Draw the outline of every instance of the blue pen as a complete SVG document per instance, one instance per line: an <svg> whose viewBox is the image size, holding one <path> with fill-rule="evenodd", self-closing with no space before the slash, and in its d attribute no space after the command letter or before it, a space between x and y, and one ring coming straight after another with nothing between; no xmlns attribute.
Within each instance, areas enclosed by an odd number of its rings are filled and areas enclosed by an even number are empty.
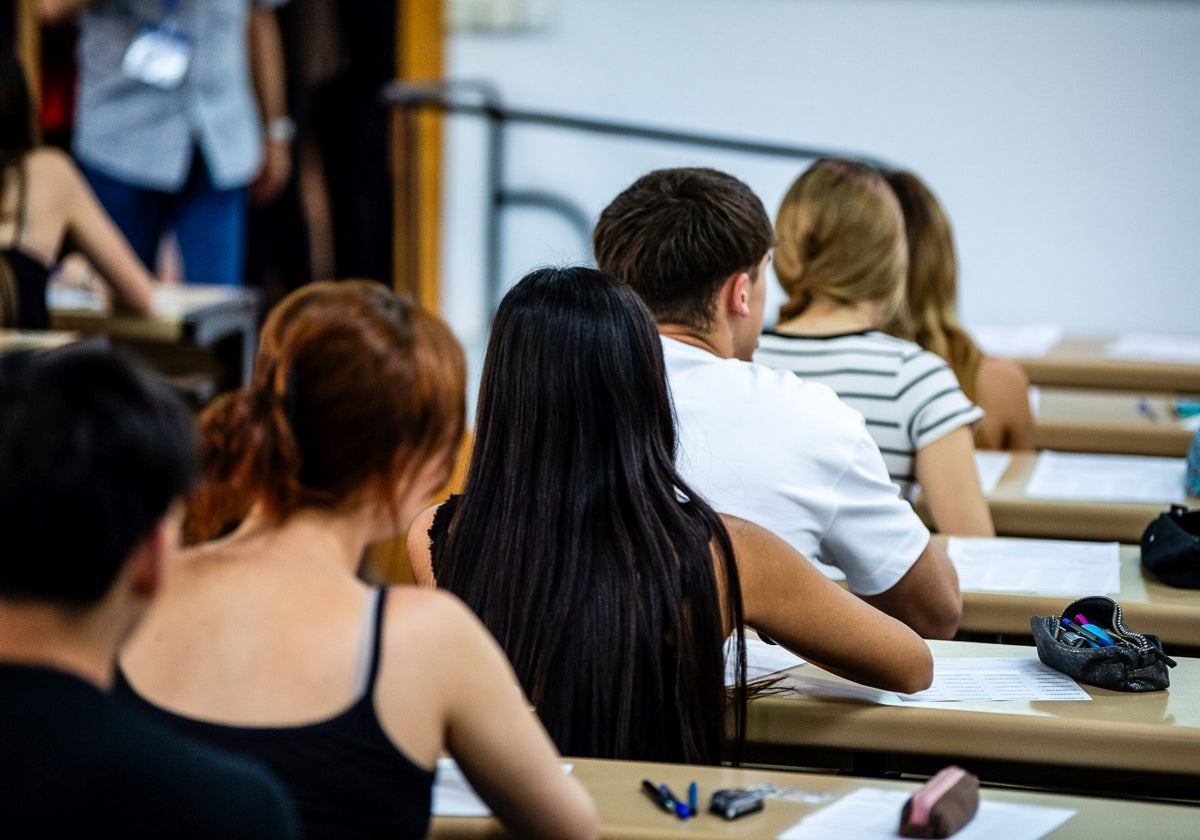
<svg viewBox="0 0 1200 840"><path fill-rule="evenodd" d="M698 787L696 782L692 781L689 786L689 808L692 816L695 816L698 812Z"/></svg>
<svg viewBox="0 0 1200 840"><path fill-rule="evenodd" d="M681 819L687 819L690 815L688 805L676 797L666 784L660 784L659 789L660 793L670 802L675 814Z"/></svg>
<svg viewBox="0 0 1200 840"><path fill-rule="evenodd" d="M1082 627L1097 636L1102 642L1108 642L1103 646L1109 646L1116 644L1116 640L1111 637L1106 631L1090 622L1083 614L1076 614L1075 619Z"/></svg>
<svg viewBox="0 0 1200 840"><path fill-rule="evenodd" d="M1145 397L1138 398L1137 406L1138 412L1153 422L1157 422L1159 418L1157 413L1153 408L1150 403Z"/></svg>

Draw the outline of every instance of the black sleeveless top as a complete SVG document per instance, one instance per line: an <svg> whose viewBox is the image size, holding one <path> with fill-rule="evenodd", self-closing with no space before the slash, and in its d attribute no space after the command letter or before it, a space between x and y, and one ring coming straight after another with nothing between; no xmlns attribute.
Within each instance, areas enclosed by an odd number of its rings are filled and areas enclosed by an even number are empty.
<svg viewBox="0 0 1200 840"><path fill-rule="evenodd" d="M23 163L17 166L18 178L18 194L17 215L12 241L4 248L0 249L0 259L7 265L0 267L0 326L22 329L48 329L50 324L46 298L50 269L21 246L26 220L26 177ZM8 288L9 281L13 287Z"/></svg>
<svg viewBox="0 0 1200 840"><path fill-rule="evenodd" d="M118 667L113 694L176 731L230 751L249 755L268 767L286 785L300 812L305 838L424 838L428 831L434 773L416 765L393 744L380 725L374 709L374 688L378 672L383 609L387 589L379 588L372 598L373 616L367 675L362 693L346 711L319 723L288 727L234 726L189 718L155 706L136 692Z"/></svg>

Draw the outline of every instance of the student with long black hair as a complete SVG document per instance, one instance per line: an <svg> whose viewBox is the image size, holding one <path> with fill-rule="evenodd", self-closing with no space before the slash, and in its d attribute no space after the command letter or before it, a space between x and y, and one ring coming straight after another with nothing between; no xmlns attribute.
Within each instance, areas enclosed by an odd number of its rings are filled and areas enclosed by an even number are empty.
<svg viewBox="0 0 1200 840"><path fill-rule="evenodd" d="M70 157L56 149L40 146L34 124L34 114L24 73L11 45L0 43L0 325L43 330L50 325L46 300L47 282L65 237L69 234L129 307L144 313L150 311L153 279L95 197Z"/></svg>
<svg viewBox="0 0 1200 840"><path fill-rule="evenodd" d="M676 435L659 340L649 311L630 288L591 268L534 270L509 291L496 314L486 360L478 408L475 444L463 494L421 515L409 531L409 555L418 582L446 588L464 600L496 636L556 744L563 754L712 764L721 759L728 712L732 711L737 752L745 722L744 625L760 630L805 657L861 682L904 691L923 689L931 679L930 651L914 632L833 584L781 539L743 520L719 515L683 482L674 465ZM739 679L730 700L723 683L723 642L733 632Z"/></svg>

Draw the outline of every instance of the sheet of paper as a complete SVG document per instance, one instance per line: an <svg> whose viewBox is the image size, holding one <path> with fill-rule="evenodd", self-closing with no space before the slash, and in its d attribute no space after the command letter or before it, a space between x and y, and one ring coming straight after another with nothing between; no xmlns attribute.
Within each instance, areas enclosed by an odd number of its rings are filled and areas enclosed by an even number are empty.
<svg viewBox="0 0 1200 840"><path fill-rule="evenodd" d="M1133 361L1142 361L1175 364L1200 364L1200 336L1192 335L1178 335L1143 332L1135 332L1122 335L1107 344L1104 349L1104 355L1108 358Z"/></svg>
<svg viewBox="0 0 1200 840"><path fill-rule="evenodd" d="M1087 701L1092 699L1074 680L1042 664L1036 656L1024 657L961 657L935 658L932 688L913 694L897 694L902 702L950 702L1015 700L1038 701Z"/></svg>
<svg viewBox="0 0 1200 840"><path fill-rule="evenodd" d="M807 816L795 825L778 835L777 840L892 840L898 836L901 812L910 792L865 787L841 797L838 801ZM1037 840L1059 827L1078 812L1072 809L982 800L974 818L954 836L955 840Z"/></svg>
<svg viewBox="0 0 1200 840"><path fill-rule="evenodd" d="M982 350L989 355L1014 358L1035 358L1044 356L1063 339L1063 330L1060 325L1049 323L1014 325L973 324L968 327L968 331Z"/></svg>
<svg viewBox="0 0 1200 840"><path fill-rule="evenodd" d="M454 817L491 817L491 811L474 790L453 758L443 757L438 759L433 791L431 812L433 816ZM570 773L573 769L573 764L563 762L562 767L564 773Z"/></svg>
<svg viewBox="0 0 1200 840"><path fill-rule="evenodd" d="M771 674L805 664L805 660L778 645L771 645L754 638L746 638L747 680L752 681ZM734 640L732 636L726 641L724 652L726 664L725 675L725 686L733 686L736 682L732 654L734 647Z"/></svg>
<svg viewBox="0 0 1200 840"><path fill-rule="evenodd" d="M52 282L47 287L47 307L52 310L81 310L95 312L104 312L108 310L108 304L103 295L96 291L62 283Z"/></svg>
<svg viewBox="0 0 1200 840"><path fill-rule="evenodd" d="M961 590L975 592L1016 592L1077 597L1090 594L1120 593L1120 552L1118 543L1083 542L1060 540L1021 540L998 538L972 538L950 537L946 551L957 571Z"/></svg>
<svg viewBox="0 0 1200 840"><path fill-rule="evenodd" d="M1033 473L1025 489L1026 497L1066 500L1125 502L1164 504L1184 501L1186 462L1184 458L1174 458L1105 454L1066 453L1043 451L1038 456Z"/></svg>
<svg viewBox="0 0 1200 840"><path fill-rule="evenodd" d="M976 450L975 455L975 461L982 491L985 497L990 497L995 491L1001 479L1011 463L1012 459L1011 453L1007 452L987 451Z"/></svg>

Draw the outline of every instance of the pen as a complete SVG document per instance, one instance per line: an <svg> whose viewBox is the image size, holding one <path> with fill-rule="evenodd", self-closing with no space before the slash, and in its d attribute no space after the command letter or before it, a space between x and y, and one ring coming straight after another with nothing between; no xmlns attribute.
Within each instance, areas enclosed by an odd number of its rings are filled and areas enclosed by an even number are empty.
<svg viewBox="0 0 1200 840"><path fill-rule="evenodd" d="M1118 642L1107 632L1087 619L1083 614L1076 614L1075 619L1082 627L1097 636L1102 640L1106 640L1112 644Z"/></svg>
<svg viewBox="0 0 1200 840"><path fill-rule="evenodd" d="M1154 422L1158 421L1158 415L1149 402L1145 397L1138 398L1137 409L1140 414Z"/></svg>
<svg viewBox="0 0 1200 840"><path fill-rule="evenodd" d="M1114 644L1113 640L1097 628L1095 628L1095 632L1077 624L1064 617L1061 621L1061 625L1079 635L1090 643L1095 647L1108 647ZM1091 628L1095 625L1087 625Z"/></svg>
<svg viewBox="0 0 1200 840"><path fill-rule="evenodd" d="M698 812L698 787L696 782L692 781L689 786L688 803L691 814L694 817Z"/></svg>
<svg viewBox="0 0 1200 840"><path fill-rule="evenodd" d="M656 787L651 781L643 779L642 788L644 792L658 804L661 808L669 813L675 813L674 805L670 797L664 793L660 787Z"/></svg>
<svg viewBox="0 0 1200 840"><path fill-rule="evenodd" d="M687 804L674 795L666 784L659 785L659 791L670 805L663 805L677 815L681 819L687 819L691 815Z"/></svg>

